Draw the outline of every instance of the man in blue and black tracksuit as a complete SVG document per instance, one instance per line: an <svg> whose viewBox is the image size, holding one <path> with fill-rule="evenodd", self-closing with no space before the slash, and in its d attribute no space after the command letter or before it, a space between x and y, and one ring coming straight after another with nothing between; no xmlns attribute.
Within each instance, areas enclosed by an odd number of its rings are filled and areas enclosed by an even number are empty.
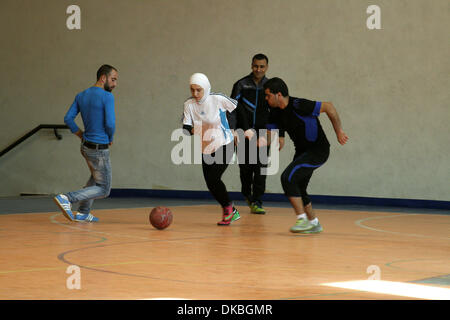
<svg viewBox="0 0 450 320"><path fill-rule="evenodd" d="M348 141L348 137L343 130L339 115L333 103L309 100L290 96L288 87L282 79L275 77L265 83L264 87L267 101L271 109L267 128L271 130L276 129L286 131L294 144L295 148L295 154L292 161L283 172L281 176L281 182L284 192L291 204L297 217L296 223L289 231L296 233L320 233L323 229L312 207L312 203L307 191L310 179L314 171L325 163L329 156L330 144L319 120L320 113L326 113L334 129L338 141L342 146Z"/></svg>
<svg viewBox="0 0 450 320"><path fill-rule="evenodd" d="M262 163L257 149L257 155L256 164L249 161L250 140L258 139L258 129L266 129L266 125L269 117L269 107L266 101L263 86L268 79L265 74L268 68L268 58L263 54L257 54L252 59L252 73L237 81L233 86L231 97L239 102L236 110L237 118L237 129L242 129L245 133L246 139L240 143L245 143L245 161L239 156L239 160L241 187L241 191L245 198L250 208L252 213L261 214L266 214L262 204L262 197L265 191L266 179L266 175L261 174L261 168L267 165ZM255 129L255 132L250 129Z"/></svg>

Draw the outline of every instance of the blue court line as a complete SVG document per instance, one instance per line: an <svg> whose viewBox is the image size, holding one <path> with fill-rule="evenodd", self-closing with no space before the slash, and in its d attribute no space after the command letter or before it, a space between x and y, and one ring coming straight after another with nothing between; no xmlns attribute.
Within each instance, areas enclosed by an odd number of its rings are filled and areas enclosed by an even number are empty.
<svg viewBox="0 0 450 320"><path fill-rule="evenodd" d="M449 275L445 275L433 277L428 278L419 280L412 281L410 282L425 284L433 284L445 286L450 286L450 273Z"/></svg>

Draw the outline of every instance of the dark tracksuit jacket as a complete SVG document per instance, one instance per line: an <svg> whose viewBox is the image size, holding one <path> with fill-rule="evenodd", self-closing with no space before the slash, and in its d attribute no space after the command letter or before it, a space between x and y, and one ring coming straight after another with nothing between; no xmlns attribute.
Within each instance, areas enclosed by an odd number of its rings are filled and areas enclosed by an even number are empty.
<svg viewBox="0 0 450 320"><path fill-rule="evenodd" d="M253 75L252 73L237 81L233 86L231 97L239 102L236 110L237 114L237 128L241 128L245 131L250 128L259 129L266 129L266 125L269 117L269 107L265 99L265 95L263 87L264 83L270 79L264 77L257 86L253 80Z"/></svg>
<svg viewBox="0 0 450 320"><path fill-rule="evenodd" d="M265 77L257 84L254 82L252 72L250 74L237 81L233 86L231 97L238 101L236 112L236 128L245 131L252 128L255 129L257 134L259 129L265 129L269 119L269 107L265 99L265 95L263 86L269 79ZM249 164L240 162L240 168L241 190L242 194L251 202L255 201L260 202L261 198L265 191L266 176L261 174L261 164L258 157L258 164ZM243 141L246 145L246 154L249 149L247 138Z"/></svg>

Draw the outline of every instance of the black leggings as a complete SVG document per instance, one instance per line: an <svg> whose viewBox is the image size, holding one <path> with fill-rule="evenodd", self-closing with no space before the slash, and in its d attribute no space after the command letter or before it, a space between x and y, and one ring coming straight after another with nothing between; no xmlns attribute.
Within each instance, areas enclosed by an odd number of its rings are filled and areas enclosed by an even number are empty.
<svg viewBox="0 0 450 320"><path fill-rule="evenodd" d="M281 181L284 192L287 197L301 197L304 206L308 205L311 201L306 190L314 170L321 166L327 161L329 154L329 148L317 151L309 150L299 155L295 155L293 160L284 171L281 176Z"/></svg>
<svg viewBox="0 0 450 320"><path fill-rule="evenodd" d="M245 147L245 153L241 154L238 146L238 156L240 172L241 192L250 202L260 202L262 197L264 194L266 186L266 178L267 176L261 173L262 169L267 167L268 155L269 147L250 149L250 143L248 139L244 139ZM252 152L256 153L252 162L250 155ZM261 160L260 152L264 152L265 157Z"/></svg>
<svg viewBox="0 0 450 320"><path fill-rule="evenodd" d="M210 155L202 154L202 166L204 178L209 191L220 205L223 207L230 205L231 203L226 187L221 178L232 158L234 151L234 142L223 146Z"/></svg>

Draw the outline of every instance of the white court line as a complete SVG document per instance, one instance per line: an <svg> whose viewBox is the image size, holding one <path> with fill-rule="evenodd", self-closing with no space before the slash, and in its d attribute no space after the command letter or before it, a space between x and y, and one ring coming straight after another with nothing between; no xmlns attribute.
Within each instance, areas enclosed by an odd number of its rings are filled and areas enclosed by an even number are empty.
<svg viewBox="0 0 450 320"><path fill-rule="evenodd" d="M421 215L419 214L401 214L399 215L381 216L364 218L356 221L354 223L358 226L363 228L366 229L374 231L387 233L405 236L408 236L424 238L429 238L442 239L446 240L450 239L449 237L440 237L430 236L418 234L413 234L400 232L390 231L379 229L373 228L365 225L362 223L371 220L384 219L400 217L407 217L417 215Z"/></svg>
<svg viewBox="0 0 450 320"><path fill-rule="evenodd" d="M322 284L322 285L355 290L384 294L395 295L413 298L436 300L450 300L450 289L446 288L436 287L424 285L407 283L378 280L362 280L360 281L352 281L329 283Z"/></svg>

